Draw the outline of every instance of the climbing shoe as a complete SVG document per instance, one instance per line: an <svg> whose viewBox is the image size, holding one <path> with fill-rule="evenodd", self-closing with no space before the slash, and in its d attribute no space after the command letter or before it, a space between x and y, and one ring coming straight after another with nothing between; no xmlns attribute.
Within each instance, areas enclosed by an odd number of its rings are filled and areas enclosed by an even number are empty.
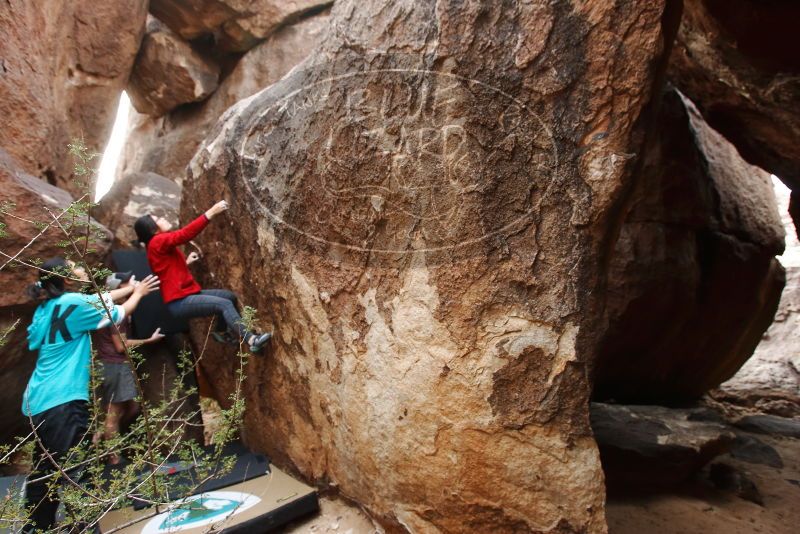
<svg viewBox="0 0 800 534"><path fill-rule="evenodd" d="M250 352L257 353L261 351L265 345L269 342L272 337L272 333L254 334L254 338L250 346Z"/></svg>
<svg viewBox="0 0 800 534"><path fill-rule="evenodd" d="M229 332L215 332L210 333L215 341L221 344L238 345L238 340Z"/></svg>

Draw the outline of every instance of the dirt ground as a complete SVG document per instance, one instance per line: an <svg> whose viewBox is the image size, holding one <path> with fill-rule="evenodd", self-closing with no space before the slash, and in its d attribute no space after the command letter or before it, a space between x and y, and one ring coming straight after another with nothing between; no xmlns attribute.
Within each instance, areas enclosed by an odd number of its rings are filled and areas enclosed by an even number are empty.
<svg viewBox="0 0 800 534"><path fill-rule="evenodd" d="M792 534L800 532L800 440L751 434L777 450L783 460L784 468L778 468L743 462L726 455L719 457L715 461L728 464L744 472L755 484L763 498L764 506L742 499L731 493L718 490L706 481L701 480L692 486L668 495L644 496L610 496L607 505L607 516L610 534Z"/></svg>
<svg viewBox="0 0 800 534"><path fill-rule="evenodd" d="M277 532L281 534L367 534L383 533L382 529L375 525L367 515L358 508L341 500L323 495L320 499L320 513L303 521L294 523Z"/></svg>

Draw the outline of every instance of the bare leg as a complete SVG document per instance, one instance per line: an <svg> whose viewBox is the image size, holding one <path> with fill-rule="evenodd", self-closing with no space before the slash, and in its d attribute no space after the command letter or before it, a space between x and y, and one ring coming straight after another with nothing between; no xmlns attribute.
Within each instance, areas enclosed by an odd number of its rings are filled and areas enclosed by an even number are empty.
<svg viewBox="0 0 800 534"><path fill-rule="evenodd" d="M123 428L128 426L133 422L140 412L140 408L138 403L134 400L124 401L124 413L121 420L120 424Z"/></svg>
<svg viewBox="0 0 800 534"><path fill-rule="evenodd" d="M119 433L120 422L126 411L125 406L126 403L119 403L111 402L108 406L105 423L105 428L104 439L109 440L117 436ZM118 455L114 453L109 455L109 464L119 464L120 459Z"/></svg>

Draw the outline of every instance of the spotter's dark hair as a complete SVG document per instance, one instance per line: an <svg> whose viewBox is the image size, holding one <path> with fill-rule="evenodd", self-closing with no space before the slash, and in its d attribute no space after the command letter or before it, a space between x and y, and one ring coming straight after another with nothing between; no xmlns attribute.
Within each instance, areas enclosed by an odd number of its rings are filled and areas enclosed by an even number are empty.
<svg viewBox="0 0 800 534"><path fill-rule="evenodd" d="M39 280L26 288L26 292L33 300L46 300L59 297L65 293L65 287L64 276L69 276L72 270L68 262L63 257L56 257L48 260L41 265L41 270L39 274Z"/></svg>

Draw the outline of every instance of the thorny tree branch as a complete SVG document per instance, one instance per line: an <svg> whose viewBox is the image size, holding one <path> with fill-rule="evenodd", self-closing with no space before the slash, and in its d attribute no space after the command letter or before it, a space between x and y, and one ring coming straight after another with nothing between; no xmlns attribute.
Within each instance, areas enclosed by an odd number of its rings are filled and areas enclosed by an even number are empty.
<svg viewBox="0 0 800 534"><path fill-rule="evenodd" d="M36 235L13 256L10 256L4 252L0 251L2 255L9 259L0 267L0 271L4 269L7 265L13 261L20 263L29 267L39 268L35 266L18 260L16 259L37 240L46 233L47 230L51 228L54 223L51 222L46 224L37 235ZM55 217L55 223L72 208L74 204L74 202ZM76 203L84 200L88 194L85 194L80 197ZM49 272L43 269L39 269L40 271ZM45 208L48 212L52 215L49 209ZM27 221L33 224L36 224L32 221ZM77 279L69 278L75 280Z"/></svg>
<svg viewBox="0 0 800 534"><path fill-rule="evenodd" d="M190 419L200 411L193 411L186 417L178 417L192 392L191 387L185 395L173 396L168 401L174 408L163 417L161 426L153 433L153 421L148 417L146 403L142 403L142 418L147 443L141 461L142 465L149 466L149 473L123 492L110 498L105 498L80 485L70 474L84 468L101 459L111 451L137 449L136 445L113 446L115 442L71 466L70 460L78 449L73 448L65 455L66 461L61 463L45 448L30 415L31 432L0 459L4 462L31 437L42 451L46 460L53 464L57 472L29 481L42 482L51 478L61 477L69 486L78 490L80 495L90 498L92 502L84 504L87 509L103 509L86 528L91 528L123 499L136 498L155 506L152 516L159 513L159 504L167 504L158 500L159 493L155 476L180 447L182 440L177 439L188 425L194 426ZM0 254L7 259L0 267L0 271L14 263L56 276L75 281L83 281L64 273L50 271L19 258L52 227L57 226L66 235L70 245L80 259L81 265L91 272L87 260L92 227L90 215L86 212L86 233L78 239L83 241L82 248L60 220L86 198L85 194L57 214L45 207L52 220L46 224L34 222L12 214L4 213L15 218L41 227L38 233L12 256L1 250ZM233 411L226 415L226 426L214 455L214 469L186 494L190 495L201 485L219 474L219 466L222 458L223 446L232 436L234 423L240 416L241 384L244 379L243 367L247 360L240 347L240 359L237 386L233 395ZM152 480L154 500L145 499L134 493ZM201 353L194 361L195 366L203 359L213 325L213 321L206 333ZM153 453L168 444L168 451L161 461L155 461ZM139 397L143 399L143 391L138 373L134 373ZM95 411L84 438L96 424L99 413ZM113 318L106 301L101 298L100 302L108 318ZM104 294L94 279L90 277L91 286L98 295ZM117 526L107 533L115 532L143 519L139 518L131 523ZM194 449L190 448L189 452L196 465L200 465ZM128 362L134 361L126 345L124 351ZM77 216L73 211L71 221L65 224L74 227ZM169 432L168 427L176 421L180 424ZM182 371L179 377L185 377L191 368ZM79 519L69 510L73 522ZM112 322L113 326L119 334L119 327ZM47 491L56 491L53 486ZM128 467L133 470L134 463Z"/></svg>

